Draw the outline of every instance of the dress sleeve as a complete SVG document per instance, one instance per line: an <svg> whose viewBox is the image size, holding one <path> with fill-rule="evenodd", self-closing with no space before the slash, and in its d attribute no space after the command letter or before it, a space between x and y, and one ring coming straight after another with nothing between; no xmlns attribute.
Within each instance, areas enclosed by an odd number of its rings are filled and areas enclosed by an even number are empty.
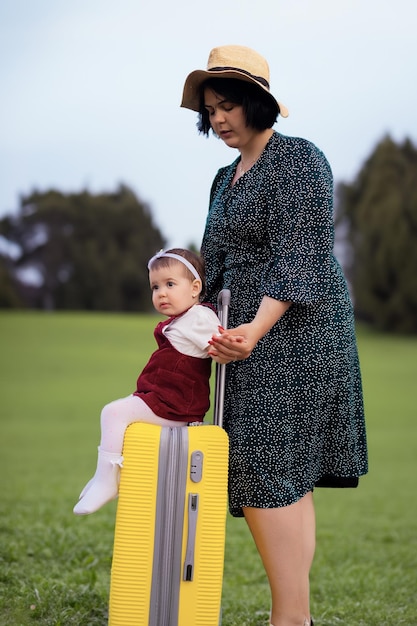
<svg viewBox="0 0 417 626"><path fill-rule="evenodd" d="M269 179L271 184L266 196L268 208L268 227L270 251L270 262L265 266L262 278L262 290L264 294L279 300L304 303L318 301L327 294L330 284L334 237L333 214L333 180L329 164L321 151L308 141L300 139L294 142L281 161L271 168Z"/></svg>
<svg viewBox="0 0 417 626"><path fill-rule="evenodd" d="M230 181L233 164L232 167L226 167L219 169L213 181L210 192L209 208L201 248L201 254L205 261L206 267L206 294L205 301L215 307L217 302L217 295L223 287L223 278L225 255L225 238L228 234L227 224L225 220L223 208L223 194Z"/></svg>

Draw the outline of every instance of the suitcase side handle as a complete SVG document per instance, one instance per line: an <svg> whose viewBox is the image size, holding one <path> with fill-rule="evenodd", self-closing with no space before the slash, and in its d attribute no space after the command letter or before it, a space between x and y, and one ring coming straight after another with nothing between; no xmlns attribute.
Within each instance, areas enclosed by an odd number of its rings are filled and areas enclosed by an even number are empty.
<svg viewBox="0 0 417 626"><path fill-rule="evenodd" d="M183 581L193 581L194 574L195 554L196 537L197 529L197 524L199 509L199 495L196 493L190 493L188 499L188 536L187 541L186 554L183 571Z"/></svg>
<svg viewBox="0 0 417 626"><path fill-rule="evenodd" d="M215 396L214 419L214 424L223 427L224 396L226 369L226 365L222 364L216 364L216 381ZM217 302L218 314L222 327L226 329L228 326L228 316L231 297L231 293L229 289L224 289L219 292Z"/></svg>

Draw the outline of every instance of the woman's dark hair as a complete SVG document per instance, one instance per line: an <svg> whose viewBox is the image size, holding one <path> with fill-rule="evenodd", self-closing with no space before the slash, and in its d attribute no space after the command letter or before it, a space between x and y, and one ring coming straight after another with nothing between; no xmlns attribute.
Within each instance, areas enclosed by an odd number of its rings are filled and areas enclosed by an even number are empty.
<svg viewBox="0 0 417 626"><path fill-rule="evenodd" d="M278 117L279 111L279 107L270 95L262 89L249 82L237 79L221 78L210 78L201 85L200 92L199 119L197 126L199 132L208 135L211 128L208 111L205 107L204 98L204 89L208 88L229 102L242 106L246 121L246 125L257 130L261 131L272 127Z"/></svg>

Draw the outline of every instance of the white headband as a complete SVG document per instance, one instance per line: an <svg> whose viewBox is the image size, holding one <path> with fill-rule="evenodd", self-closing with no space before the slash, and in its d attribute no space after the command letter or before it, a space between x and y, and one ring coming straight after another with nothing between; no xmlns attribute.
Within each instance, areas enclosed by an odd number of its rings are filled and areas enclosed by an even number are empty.
<svg viewBox="0 0 417 626"><path fill-rule="evenodd" d="M184 257L174 253L166 252L161 250L149 260L148 265L148 270L150 270L152 265L154 261L160 258L166 258L164 257L172 258L183 263L192 274L196 280L202 281L202 280L194 266L186 259Z"/></svg>

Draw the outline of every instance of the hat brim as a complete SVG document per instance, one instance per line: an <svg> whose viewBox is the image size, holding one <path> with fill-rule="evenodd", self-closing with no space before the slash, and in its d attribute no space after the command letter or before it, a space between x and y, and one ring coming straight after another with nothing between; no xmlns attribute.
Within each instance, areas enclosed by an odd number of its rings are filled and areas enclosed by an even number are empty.
<svg viewBox="0 0 417 626"><path fill-rule="evenodd" d="M210 78L233 78L254 84L270 97L279 108L279 114L283 117L288 117L289 113L287 107L275 99L268 89L265 87L254 78L244 73L233 69L229 70L214 71L200 70L196 70L190 73L187 77L184 86L181 107L190 109L199 112L200 106L200 90L203 83Z"/></svg>

